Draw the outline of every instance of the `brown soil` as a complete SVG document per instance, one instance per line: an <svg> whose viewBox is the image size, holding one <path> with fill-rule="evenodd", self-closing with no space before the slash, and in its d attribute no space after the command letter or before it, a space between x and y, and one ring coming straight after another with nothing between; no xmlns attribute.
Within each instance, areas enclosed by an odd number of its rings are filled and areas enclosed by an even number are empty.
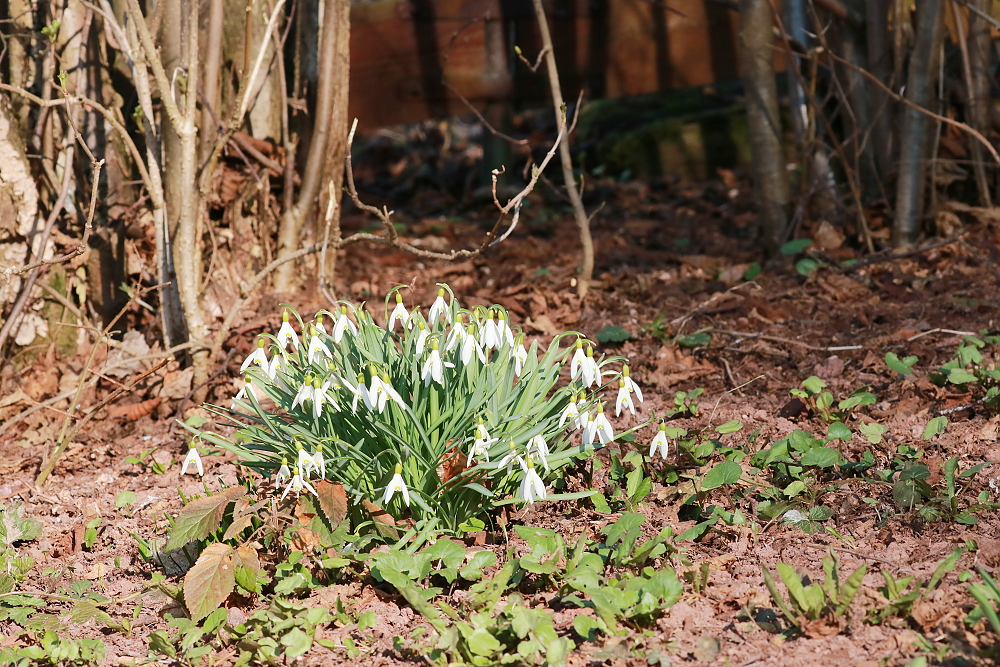
<svg viewBox="0 0 1000 667"><path fill-rule="evenodd" d="M354 246L338 262L338 296L372 302L375 317L382 318L381 295L398 283L412 285L412 300L429 305L436 282L449 282L464 304L495 302L505 305L530 335L545 339L555 330L577 329L591 337L608 325L624 326L634 338L604 351L626 356L647 398L642 408L660 413L672 406L674 391L705 387L699 416L670 423L692 430L740 418L747 427L735 439L760 428L753 449L763 448L799 427L824 436L827 426L789 403L789 391L811 374L824 378L838 399L867 384L880 401L865 414L890 428L886 441L874 447L858 435L844 449L853 460L869 449L883 465L902 444L924 447L933 482L940 487L943 461L959 455L963 468L984 461L1000 461L996 418L978 406L951 413L948 432L930 443L921 438L925 423L939 412L970 403L969 396L931 383L925 373L950 359L962 336L942 331L996 330L1000 226L968 216L965 239L847 273L828 266L803 279L787 261L767 265L758 280L743 283L754 224L745 202L719 200L718 188L621 186L596 221L598 281L582 303L571 285L579 255L571 219L526 216L514 236L488 256L453 265L422 261L398 252ZM1000 518L983 511L974 527L946 521L927 523L895 506L887 489L847 486L816 500L837 510L830 522L847 542L822 532L811 535L773 520L754 535L747 527L719 528L691 545L680 573L710 563L709 584L699 595L691 590L645 635L638 633L580 646L570 665L646 665L648 649L660 649L673 663L795 666L818 664L901 665L920 653L920 634L953 664L986 664L980 653L997 640L991 633L965 627L963 619L974 603L957 575L977 563L992 567L1000 561ZM106 596L118 598L142 591L154 569L139 557L134 535L162 539L168 526L165 514L181 507L180 495L204 493L200 479L178 476L186 439L170 424L186 391L164 391L179 371L175 364L123 401L135 405L159 396L163 400L146 415L100 416L76 437L45 487L32 483L62 424L66 400L6 430L0 443L0 497L44 523L43 536L20 549L38 561L23 589L52 592L85 578ZM828 546L839 546L843 573L868 563L869 569L850 624L786 640L747 618L747 610L772 607L759 569L784 561L822 579L819 561ZM375 642L363 665L401 664L391 639L408 635L421 620L400 599L364 583L348 581L313 593L307 604L332 605L339 596L353 613L376 612ZM880 567L902 576L928 577L940 560L969 539L979 545L906 622L897 618L877 626L863 624L863 610L879 601ZM227 369L213 379L210 397L221 402L236 391L232 379L257 330L276 326L279 301L289 301L304 311L326 306L309 286L301 295L264 295L245 307ZM75 636L101 636L108 648L107 665L146 659L148 633L164 626L164 596L144 595L131 635L106 630L94 623L74 628ZM86 357L61 358L51 349L21 373L4 373L0 395L11 396L19 389L36 402L70 388ZM595 534L613 518L571 502L536 505L515 515L514 521L557 528L571 538L583 527ZM657 484L642 508L650 535L669 525L678 533L694 523L680 519L678 489ZM473 225L406 219L412 234L451 247L474 247L484 232ZM686 351L653 334L691 333L707 327L716 329L710 346ZM236 481L237 465L222 455L213 459L205 482L212 491ZM902 380L883 363L885 352L919 356L918 374ZM356 662L317 646L300 663L321 665ZM978 495L997 474L989 467L970 481L963 498ZM169 467L163 475L124 461L155 449L150 458ZM84 527L95 517L102 517L97 544L83 548ZM84 396L83 405L96 403L114 385L108 380ZM0 403L0 422L14 416L31 403ZM128 511L116 509L115 498L128 489L138 498ZM136 601L107 609L114 617L132 617ZM561 628L569 629L577 609L555 614ZM831 263L855 256L842 247L827 253ZM650 426L635 441L640 448L654 435ZM359 217L346 220L346 227L370 224ZM341 632L329 627L321 636L336 640ZM16 633L12 624L0 623L6 636ZM516 552L524 547L514 537L508 546ZM680 459L682 473L698 472Z"/></svg>

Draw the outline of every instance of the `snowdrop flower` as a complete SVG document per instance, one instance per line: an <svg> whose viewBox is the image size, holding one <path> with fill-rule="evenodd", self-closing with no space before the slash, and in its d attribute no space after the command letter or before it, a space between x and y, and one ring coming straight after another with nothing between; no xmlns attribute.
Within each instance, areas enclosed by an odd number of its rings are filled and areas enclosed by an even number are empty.
<svg viewBox="0 0 1000 667"><path fill-rule="evenodd" d="M335 343L339 344L343 338L345 332L349 331L353 335L357 335L358 331L353 322L347 317L347 306L341 306L340 314L333 328L332 336Z"/></svg>
<svg viewBox="0 0 1000 667"><path fill-rule="evenodd" d="M473 446L470 451L468 458L468 464L471 465L477 455L481 455L486 462L489 462L489 447L499 439L491 438L481 418L479 418L476 430L476 434Z"/></svg>
<svg viewBox="0 0 1000 667"><path fill-rule="evenodd" d="M390 384L387 373L380 377L373 371L372 379L367 391L367 398L365 402L369 409L376 410L381 414L384 410L388 400L391 399L397 403L401 408L405 407L402 398Z"/></svg>
<svg viewBox="0 0 1000 667"><path fill-rule="evenodd" d="M279 347L282 351L286 349L288 344L292 343L296 351L299 347L299 338L291 326L289 313L286 309L283 313L282 324L277 335L277 339Z"/></svg>
<svg viewBox="0 0 1000 667"><path fill-rule="evenodd" d="M322 451L322 449L318 444L311 455L313 469L321 479L325 479L325 460Z"/></svg>
<svg viewBox="0 0 1000 667"><path fill-rule="evenodd" d="M603 403L598 408L597 416L593 421L594 434L598 437L603 445L613 440L615 436L611 425L603 411Z"/></svg>
<svg viewBox="0 0 1000 667"><path fill-rule="evenodd" d="M432 379L443 386L443 369L444 365L441 359L437 339L432 341L430 353L423 366L422 373L422 378L425 386L429 385Z"/></svg>
<svg viewBox="0 0 1000 667"><path fill-rule="evenodd" d="M276 487L281 485L285 481L291 479L291 473L287 463L287 459L283 456L281 460L281 464L275 478L275 483Z"/></svg>
<svg viewBox="0 0 1000 667"><path fill-rule="evenodd" d="M529 456L525 473L520 486L520 495L521 499L531 505L537 499L545 500L546 496L546 490L543 482L535 470L531 459Z"/></svg>
<svg viewBox="0 0 1000 667"><path fill-rule="evenodd" d="M389 317L389 321L386 328L390 331L393 331L395 327L395 323L399 321L409 329L413 325L409 325L410 314L404 306L402 296L397 292L395 295L396 301L396 305Z"/></svg>
<svg viewBox="0 0 1000 667"><path fill-rule="evenodd" d="M634 416L635 412L635 408L631 398L631 392L630 390L623 380L620 383L620 387L617 395L616 404L616 416L620 415L623 408L628 409Z"/></svg>
<svg viewBox="0 0 1000 667"><path fill-rule="evenodd" d="M418 322L419 331L416 343L416 353L419 357L423 354L429 333L423 320L421 318Z"/></svg>
<svg viewBox="0 0 1000 667"><path fill-rule="evenodd" d="M513 357L515 368L515 374L518 378L522 371L524 364L528 358L528 353L524 345L523 338L523 334L519 334L515 345Z"/></svg>
<svg viewBox="0 0 1000 667"><path fill-rule="evenodd" d="M364 383L364 378L363 373L359 373L356 386L352 385L341 377L343 384L353 393L352 412L356 412L359 399L363 401L370 409L371 403L368 393L368 390Z"/></svg>
<svg viewBox="0 0 1000 667"><path fill-rule="evenodd" d="M314 376L312 383L312 387L311 396L313 408L313 419L316 420L321 416L323 403L326 399L326 395L320 378Z"/></svg>
<svg viewBox="0 0 1000 667"><path fill-rule="evenodd" d="M332 355L330 351L324 343L315 328L314 326L311 333L308 351L307 360L309 364L315 363L319 361L322 355L326 355L327 359L332 359Z"/></svg>
<svg viewBox="0 0 1000 667"><path fill-rule="evenodd" d="M525 461L516 451L514 442L511 439L509 446L509 451L497 464L497 469L506 467L506 473L509 477L514 463L519 463L523 470L527 471L527 467Z"/></svg>
<svg viewBox="0 0 1000 667"><path fill-rule="evenodd" d="M306 480L300 474L296 473L286 487L279 500L284 500L290 491L294 490L298 496L303 490L308 490L314 495L318 496L318 495L314 487Z"/></svg>
<svg viewBox="0 0 1000 667"><path fill-rule="evenodd" d="M428 315L428 321L432 326L437 324L442 316L446 315L448 311L448 307L444 300L444 296L445 292L444 288L439 288L437 296L430 309Z"/></svg>
<svg viewBox="0 0 1000 667"><path fill-rule="evenodd" d="M317 313L315 320L315 326L320 333L327 335L327 333L324 322L324 317L322 313Z"/></svg>
<svg viewBox="0 0 1000 667"><path fill-rule="evenodd" d="M450 352L460 345L463 344L467 336L465 325L464 325L462 316L459 312L456 317L445 343L445 351Z"/></svg>
<svg viewBox="0 0 1000 667"><path fill-rule="evenodd" d="M499 347L501 343L501 335L496 323L492 312L490 312L486 321L480 333L480 344L485 349L494 349Z"/></svg>
<svg viewBox="0 0 1000 667"><path fill-rule="evenodd" d="M320 389L324 395L326 401L332 406L334 410L339 412L341 408L340 407L335 394L331 393L331 389L337 389L341 388L341 384L337 380L336 376L330 375L323 383Z"/></svg>
<svg viewBox="0 0 1000 667"><path fill-rule="evenodd" d="M583 363L586 358L586 356L583 350L583 341L579 337L576 342L576 348L571 361L571 380L576 381L582 370Z"/></svg>
<svg viewBox="0 0 1000 667"><path fill-rule="evenodd" d="M648 457L653 458L654 454L659 451L661 456L665 459L669 456L669 441L666 435L666 424L661 423L657 432L652 441Z"/></svg>
<svg viewBox="0 0 1000 667"><path fill-rule="evenodd" d="M306 400L312 398L312 374L308 374L303 377L303 382L296 394L293 400L292 408L293 410L300 405L304 405Z"/></svg>
<svg viewBox="0 0 1000 667"><path fill-rule="evenodd" d="M387 506L397 491L401 493L406 506L410 505L409 493L401 474L401 465L396 463L395 472L386 488L382 500L383 507Z"/></svg>
<svg viewBox="0 0 1000 667"><path fill-rule="evenodd" d="M461 360L464 365L468 366L472 359L474 353L478 356L482 364L486 364L487 360L483 350L479 342L474 334L473 325L470 323L467 334L465 334L460 355Z"/></svg>
<svg viewBox="0 0 1000 667"><path fill-rule="evenodd" d="M593 444L596 434L596 424L593 415L588 412L586 414L586 421L582 423L583 430L582 439L584 445L589 445Z"/></svg>
<svg viewBox="0 0 1000 667"><path fill-rule="evenodd" d="M237 401L246 401L250 392L257 398L257 394L252 382L252 378L248 377L243 386L234 398L232 405L232 409L236 409L237 405Z"/></svg>
<svg viewBox="0 0 1000 667"><path fill-rule="evenodd" d="M531 439L528 444L527 453L530 457L532 454L532 450L534 450L534 455L542 461L546 471L550 470L546 459L549 455L549 450L545 441L542 435L538 434Z"/></svg>
<svg viewBox="0 0 1000 667"><path fill-rule="evenodd" d="M622 381L629 390L634 393L636 398L640 403L643 402L643 396L641 391L637 384L631 379L629 372L629 367L626 363L623 367L622 375L623 375Z"/></svg>
<svg viewBox="0 0 1000 667"><path fill-rule="evenodd" d="M498 313L497 325L496 325L499 338L502 344L505 341L508 346L513 348L515 344L515 341L513 333L506 320L503 312Z"/></svg>
<svg viewBox="0 0 1000 667"><path fill-rule="evenodd" d="M265 341L263 338L259 338L257 348L245 359L240 368L241 372L245 372L250 365L255 363L264 370L267 371L269 364L264 348L265 346Z"/></svg>
<svg viewBox="0 0 1000 667"><path fill-rule="evenodd" d="M313 466L313 461L311 456L304 448L301 443L296 442L297 458L296 466L297 474L301 477L307 479Z"/></svg>
<svg viewBox="0 0 1000 667"><path fill-rule="evenodd" d="M571 394L570 400L560 417L559 424L560 429L568 422L575 428L579 426L579 420L580 416L578 408L578 402L577 395L575 392Z"/></svg>
<svg viewBox="0 0 1000 667"><path fill-rule="evenodd" d="M204 476L204 471L203 464L199 454L197 448L192 446L189 449L182 466L181 475L186 474L189 467L192 465L199 476Z"/></svg>
<svg viewBox="0 0 1000 667"><path fill-rule="evenodd" d="M581 365L581 370L582 380L585 387L589 387L594 384L600 384L600 379L602 374L593 355L593 348L588 345L586 355Z"/></svg>
<svg viewBox="0 0 1000 667"><path fill-rule="evenodd" d="M286 364L282 354L275 354L272 358L266 370L268 377L273 381L275 381L279 370L283 372L286 368Z"/></svg>

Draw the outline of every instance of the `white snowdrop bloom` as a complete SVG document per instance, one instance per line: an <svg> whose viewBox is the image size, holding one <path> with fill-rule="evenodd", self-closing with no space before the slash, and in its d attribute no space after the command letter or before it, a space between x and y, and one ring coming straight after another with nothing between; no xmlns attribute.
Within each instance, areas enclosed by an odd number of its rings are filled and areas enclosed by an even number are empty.
<svg viewBox="0 0 1000 667"><path fill-rule="evenodd" d="M243 386L234 398L231 408L236 409L237 405L237 401L246 401L249 393L253 394L255 398L259 398L257 395L256 390L253 384L252 378L248 377Z"/></svg>
<svg viewBox="0 0 1000 667"><path fill-rule="evenodd" d="M328 332L326 331L324 317L322 313L317 313L315 320L315 326L318 331L319 332L327 336Z"/></svg>
<svg viewBox="0 0 1000 667"><path fill-rule="evenodd" d="M666 428L666 424L660 423L657 434L654 437L652 441L648 457L653 458L656 452L659 451L662 458L666 459L669 455L669 446L670 444L665 432Z"/></svg>
<svg viewBox="0 0 1000 667"><path fill-rule="evenodd" d="M322 452L322 449L318 444L311 455L313 470L317 474L320 479L325 479L325 459Z"/></svg>
<svg viewBox="0 0 1000 667"><path fill-rule="evenodd" d="M275 483L276 487L281 485L285 481L291 479L291 473L287 463L287 459L283 456L281 460L281 464L275 476Z"/></svg>
<svg viewBox="0 0 1000 667"><path fill-rule="evenodd" d="M496 327L501 344L505 342L510 347L514 347L515 341L513 333L503 313L502 312L498 314Z"/></svg>
<svg viewBox="0 0 1000 667"><path fill-rule="evenodd" d="M382 506L385 508L397 492L400 492L406 505L410 506L410 500L408 490L401 474L401 465L397 464L395 468L395 472L385 490L382 500Z"/></svg>
<svg viewBox="0 0 1000 667"><path fill-rule="evenodd" d="M542 435L538 434L531 439L528 444L527 451L529 457L533 455L541 460L547 472L549 470L549 466L547 462L547 458L549 455L549 450L545 441ZM534 449L534 454L531 453Z"/></svg>
<svg viewBox="0 0 1000 667"><path fill-rule="evenodd" d="M367 391L367 399L364 401L369 408L378 412L381 414L390 399L396 402L401 408L405 406L401 397L391 385L386 374L380 377L373 371L372 379Z"/></svg>
<svg viewBox="0 0 1000 667"><path fill-rule="evenodd" d="M798 510L790 510L782 515L783 521L790 523L797 523L808 520L808 515Z"/></svg>
<svg viewBox="0 0 1000 667"><path fill-rule="evenodd" d="M475 438L473 446L470 451L468 458L468 464L471 465L477 455L481 455L486 462L489 462L489 447L499 439L491 438L481 418L480 418L477 425Z"/></svg>
<svg viewBox="0 0 1000 667"><path fill-rule="evenodd" d="M626 363L624 366L623 364L622 381L624 384L631 392L635 394L636 399L641 403L644 399L641 391L638 385L631 379L630 374L629 367Z"/></svg>
<svg viewBox="0 0 1000 667"><path fill-rule="evenodd" d="M285 310L282 317L282 324L278 332L277 339L280 350L285 350L288 344L292 343L295 350L298 350L300 344L298 336L290 324L290 317L288 311Z"/></svg>
<svg viewBox="0 0 1000 667"><path fill-rule="evenodd" d="M578 338L576 341L576 347L571 362L571 379L575 382L580 375L582 370L582 366L586 356L583 350L583 340Z"/></svg>
<svg viewBox="0 0 1000 667"><path fill-rule="evenodd" d="M311 395L313 420L317 419L321 416L323 403L326 399L326 394L321 381L319 378L313 378Z"/></svg>
<svg viewBox="0 0 1000 667"><path fill-rule="evenodd" d="M437 340L432 340L431 350L426 361L424 363L422 371L422 378L425 386L429 385L432 380L443 386L443 371L444 365L441 358Z"/></svg>
<svg viewBox="0 0 1000 667"><path fill-rule="evenodd" d="M193 466L199 476L204 476L204 471L203 464L197 449L196 447L190 447L184 460L181 470L181 475L186 474L189 467Z"/></svg>
<svg viewBox="0 0 1000 667"><path fill-rule="evenodd" d="M387 324L387 329L392 332L395 328L395 322L400 321L405 327L410 328L409 323L410 315L403 303L402 295L397 292L395 295L396 301L396 305L389 317L389 320Z"/></svg>
<svg viewBox="0 0 1000 667"><path fill-rule="evenodd" d="M324 354L328 359L332 359L332 355L330 351L319 336L314 328L310 337L307 358L309 364L318 363Z"/></svg>
<svg viewBox="0 0 1000 667"><path fill-rule="evenodd" d="M515 444L511 440L508 452L497 464L497 469L506 468L506 474L510 476L514 463L518 463L526 472L527 466L523 457L520 456L516 451Z"/></svg>
<svg viewBox="0 0 1000 667"><path fill-rule="evenodd" d="M537 499L545 500L546 496L546 490L543 482L535 470L531 459L529 456L525 473L520 486L520 495L521 499L531 505Z"/></svg>
<svg viewBox="0 0 1000 667"><path fill-rule="evenodd" d="M255 363L266 372L268 370L269 364L264 348L265 346L265 341L263 338L259 338L257 348L245 359L240 368L241 372L245 372L250 365Z"/></svg>
<svg viewBox="0 0 1000 667"><path fill-rule="evenodd" d="M467 335L461 312L456 317L445 343L445 352L450 352L463 344Z"/></svg>
<svg viewBox="0 0 1000 667"><path fill-rule="evenodd" d="M321 390L325 396L325 400L332 406L334 410L339 412L341 409L336 398L336 394L332 390L340 389L342 386L337 377L333 375L331 375L322 383Z"/></svg>
<svg viewBox="0 0 1000 667"><path fill-rule="evenodd" d="M523 334L519 334L515 344L514 345L514 354L512 355L515 367L515 375L519 377L523 369L524 364L528 358L528 352L524 345L523 338Z"/></svg>
<svg viewBox="0 0 1000 667"><path fill-rule="evenodd" d="M431 326L436 326L439 322L441 317L447 315L449 309L444 299L445 292L444 288L439 288L437 296L430 309L428 315L428 321Z"/></svg>
<svg viewBox="0 0 1000 667"><path fill-rule="evenodd" d="M489 350L498 348L501 343L501 336L492 312L490 312L480 332L480 343L484 350Z"/></svg>
<svg viewBox="0 0 1000 667"><path fill-rule="evenodd" d="M616 404L616 416L620 416L622 409L625 408L634 415L635 413L635 408L631 398L631 392L623 380L620 383L620 387L617 395Z"/></svg>
<svg viewBox="0 0 1000 667"><path fill-rule="evenodd" d="M281 501L288 495L290 491L295 491L298 496L304 489L310 491L313 495L318 496L318 495L314 487L305 479L300 474L295 474L285 489L280 498Z"/></svg>
<svg viewBox="0 0 1000 667"><path fill-rule="evenodd" d="M582 440L584 445L589 445L593 444L596 437L597 437L596 428L596 423L593 415L588 412L586 414L586 419L583 423L583 429Z"/></svg>
<svg viewBox="0 0 1000 667"><path fill-rule="evenodd" d="M296 452L297 456L296 465L297 474L303 478L308 479L309 474L313 466L312 456L304 448L301 443L296 443Z"/></svg>
<svg viewBox="0 0 1000 667"><path fill-rule="evenodd" d="M341 306L340 314L334 325L332 335L335 343L339 344L343 338L345 332L349 331L353 335L357 335L358 331L354 323L347 317L347 306Z"/></svg>
<svg viewBox="0 0 1000 667"><path fill-rule="evenodd" d="M578 426L578 421L580 416L578 406L577 394L575 392L571 394L570 400L560 417L558 425L561 429L568 421L576 429Z"/></svg>
<svg viewBox="0 0 1000 667"><path fill-rule="evenodd" d="M293 400L292 408L293 410L300 405L305 405L305 401L312 397L312 374L308 374L304 376L302 384L298 390Z"/></svg>
<svg viewBox="0 0 1000 667"><path fill-rule="evenodd" d="M588 345L586 356L581 365L582 382L585 387L589 387L595 384L599 385L602 374L596 361L593 356L593 348Z"/></svg>
<svg viewBox="0 0 1000 667"><path fill-rule="evenodd" d="M470 324L468 331L464 338L460 355L461 360L464 365L468 366L472 359L474 354L479 357L481 364L487 364L487 359L482 348L473 331L473 325Z"/></svg>
<svg viewBox="0 0 1000 667"><path fill-rule="evenodd" d="M371 408L371 401L369 396L368 389L364 382L364 377L362 373L358 373L357 386L349 384L345 379L341 378L342 383L351 391L353 396L351 412L357 412L357 407L359 399L363 401L365 405Z"/></svg>
<svg viewBox="0 0 1000 667"><path fill-rule="evenodd" d="M602 444L606 444L614 439L615 435L611 425L603 411L603 403L598 409L597 415L593 422L593 427L595 435L599 438Z"/></svg>
<svg viewBox="0 0 1000 667"><path fill-rule="evenodd" d="M425 349L426 343L429 333L423 320L421 318L418 322L419 331L415 345L416 353L419 357L422 355Z"/></svg>
<svg viewBox="0 0 1000 667"><path fill-rule="evenodd" d="M278 353L273 356L266 370L268 376L273 382L278 378L278 372L286 370L286 362L282 354Z"/></svg>

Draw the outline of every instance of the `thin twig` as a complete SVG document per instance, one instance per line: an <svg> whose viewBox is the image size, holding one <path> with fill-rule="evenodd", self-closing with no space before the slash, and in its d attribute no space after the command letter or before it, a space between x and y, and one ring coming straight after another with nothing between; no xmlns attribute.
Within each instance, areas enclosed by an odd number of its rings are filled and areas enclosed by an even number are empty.
<svg viewBox="0 0 1000 667"><path fill-rule="evenodd" d="M495 136L499 137L515 145L526 145L530 142L526 139L516 139L494 128L482 115L469 100L464 97L460 92L442 78L442 84L458 98L478 119L483 124L485 128Z"/></svg>
<svg viewBox="0 0 1000 667"><path fill-rule="evenodd" d="M811 350L828 352L831 351L843 351L863 349L864 346L859 345L849 346L816 346L792 339L751 332L743 332L714 328L707 328L699 331L703 332L713 332L727 335L741 337L734 344L741 342L741 340L760 339L789 344Z"/></svg>

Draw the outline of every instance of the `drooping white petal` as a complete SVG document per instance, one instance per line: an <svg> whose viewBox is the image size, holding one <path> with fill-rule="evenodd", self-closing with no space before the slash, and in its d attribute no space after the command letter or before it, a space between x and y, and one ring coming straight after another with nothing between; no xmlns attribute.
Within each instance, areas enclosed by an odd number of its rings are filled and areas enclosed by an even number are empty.
<svg viewBox="0 0 1000 667"><path fill-rule="evenodd" d="M257 348L245 359L241 366L241 372L245 372L250 365L254 363L266 371L268 370L269 364L264 348L264 339L259 339Z"/></svg>
<svg viewBox="0 0 1000 667"><path fill-rule="evenodd" d="M574 382L581 375L583 361L586 357L582 347L582 340L578 339L576 345L576 349L574 352L571 362L571 378Z"/></svg>
<svg viewBox="0 0 1000 667"><path fill-rule="evenodd" d="M204 476L204 471L203 464L197 449L194 447L189 448L189 449L182 466L180 475L184 475L190 466L194 466L199 476Z"/></svg>
<svg viewBox="0 0 1000 667"><path fill-rule="evenodd" d="M283 317L283 321L277 335L278 344L280 349L284 351L289 343L292 343L295 350L298 350L300 344L298 336L292 327L289 321L287 311Z"/></svg>
<svg viewBox="0 0 1000 667"><path fill-rule="evenodd" d="M463 343L460 357L463 364L467 366L471 362L474 353L478 356L482 364L486 364L486 357L480 343L472 333L472 328L470 324L469 331L465 336Z"/></svg>
<svg viewBox="0 0 1000 667"><path fill-rule="evenodd" d="M614 431L603 411L599 411L598 415L594 420L594 430L595 434L600 440L602 444L606 444L614 439Z"/></svg>
<svg viewBox="0 0 1000 667"><path fill-rule="evenodd" d="M339 344L342 340L345 333L349 330L352 335L357 335L358 331L354 323L348 318L346 306L342 306L340 314L334 326L332 334L335 343Z"/></svg>
<svg viewBox="0 0 1000 667"><path fill-rule="evenodd" d="M402 301L402 297L397 293L396 295L397 301L396 305L389 317L387 328L390 331L394 330L396 321L402 322L403 326L407 326L410 318L410 314L405 307Z"/></svg>
<svg viewBox="0 0 1000 667"><path fill-rule="evenodd" d="M401 474L401 467L397 464L396 471L386 488L382 500L383 507L387 506L394 496L397 491L401 493L405 504L409 507L410 501L408 490Z"/></svg>
<svg viewBox="0 0 1000 667"><path fill-rule="evenodd" d="M276 487L281 485L285 481L291 479L291 473L285 458L283 456L281 464L275 478L275 483Z"/></svg>
<svg viewBox="0 0 1000 667"><path fill-rule="evenodd" d="M428 316L428 323L432 326L436 326L439 322L441 317L447 314L448 310L448 306L445 302L444 297L445 290L439 287L438 294L429 311Z"/></svg>
<svg viewBox="0 0 1000 667"><path fill-rule="evenodd" d="M440 356L436 341L432 345L432 349L424 363L422 371L422 378L425 386L429 385L432 380L443 386L443 363Z"/></svg>
<svg viewBox="0 0 1000 667"><path fill-rule="evenodd" d="M626 363L623 367L623 376L622 380L625 385L631 392L635 394L635 398L641 403L643 402L643 395L638 385L634 382L630 376L630 371L629 367Z"/></svg>
<svg viewBox="0 0 1000 667"><path fill-rule="evenodd" d="M314 495L318 495L314 487L299 474L295 474L287 486L280 498L283 501L290 491L294 490L297 494L302 492L304 490L309 490Z"/></svg>
<svg viewBox="0 0 1000 667"><path fill-rule="evenodd" d="M622 381L617 395L616 404L616 416L620 415L623 408L629 410L634 416L635 412L635 408L631 398L631 393L623 381Z"/></svg>
<svg viewBox="0 0 1000 667"><path fill-rule="evenodd" d="M312 335L310 339L307 358L308 363L311 364L318 362L324 354L328 358L332 359L332 355L330 351L318 335Z"/></svg>
<svg viewBox="0 0 1000 667"><path fill-rule="evenodd" d="M419 356L423 355L429 333L424 325L423 321L420 320L418 336L415 344L416 354Z"/></svg>
<svg viewBox="0 0 1000 667"><path fill-rule="evenodd" d="M651 459L658 450L664 459L669 456L669 441L664 430L665 426L661 424L659 430L652 440L649 455Z"/></svg>
<svg viewBox="0 0 1000 667"><path fill-rule="evenodd" d="M450 352L459 346L463 344L467 335L465 326L460 315L457 315L445 343L445 351Z"/></svg>
<svg viewBox="0 0 1000 667"><path fill-rule="evenodd" d="M526 470L520 486L520 498L531 505L537 499L545 500L546 496L546 492L544 484L532 465L530 461Z"/></svg>
<svg viewBox="0 0 1000 667"><path fill-rule="evenodd" d="M579 416L579 412L577 402L574 395L574 397L564 410L560 417L559 426L561 428L568 422L575 427L579 427L577 423Z"/></svg>

